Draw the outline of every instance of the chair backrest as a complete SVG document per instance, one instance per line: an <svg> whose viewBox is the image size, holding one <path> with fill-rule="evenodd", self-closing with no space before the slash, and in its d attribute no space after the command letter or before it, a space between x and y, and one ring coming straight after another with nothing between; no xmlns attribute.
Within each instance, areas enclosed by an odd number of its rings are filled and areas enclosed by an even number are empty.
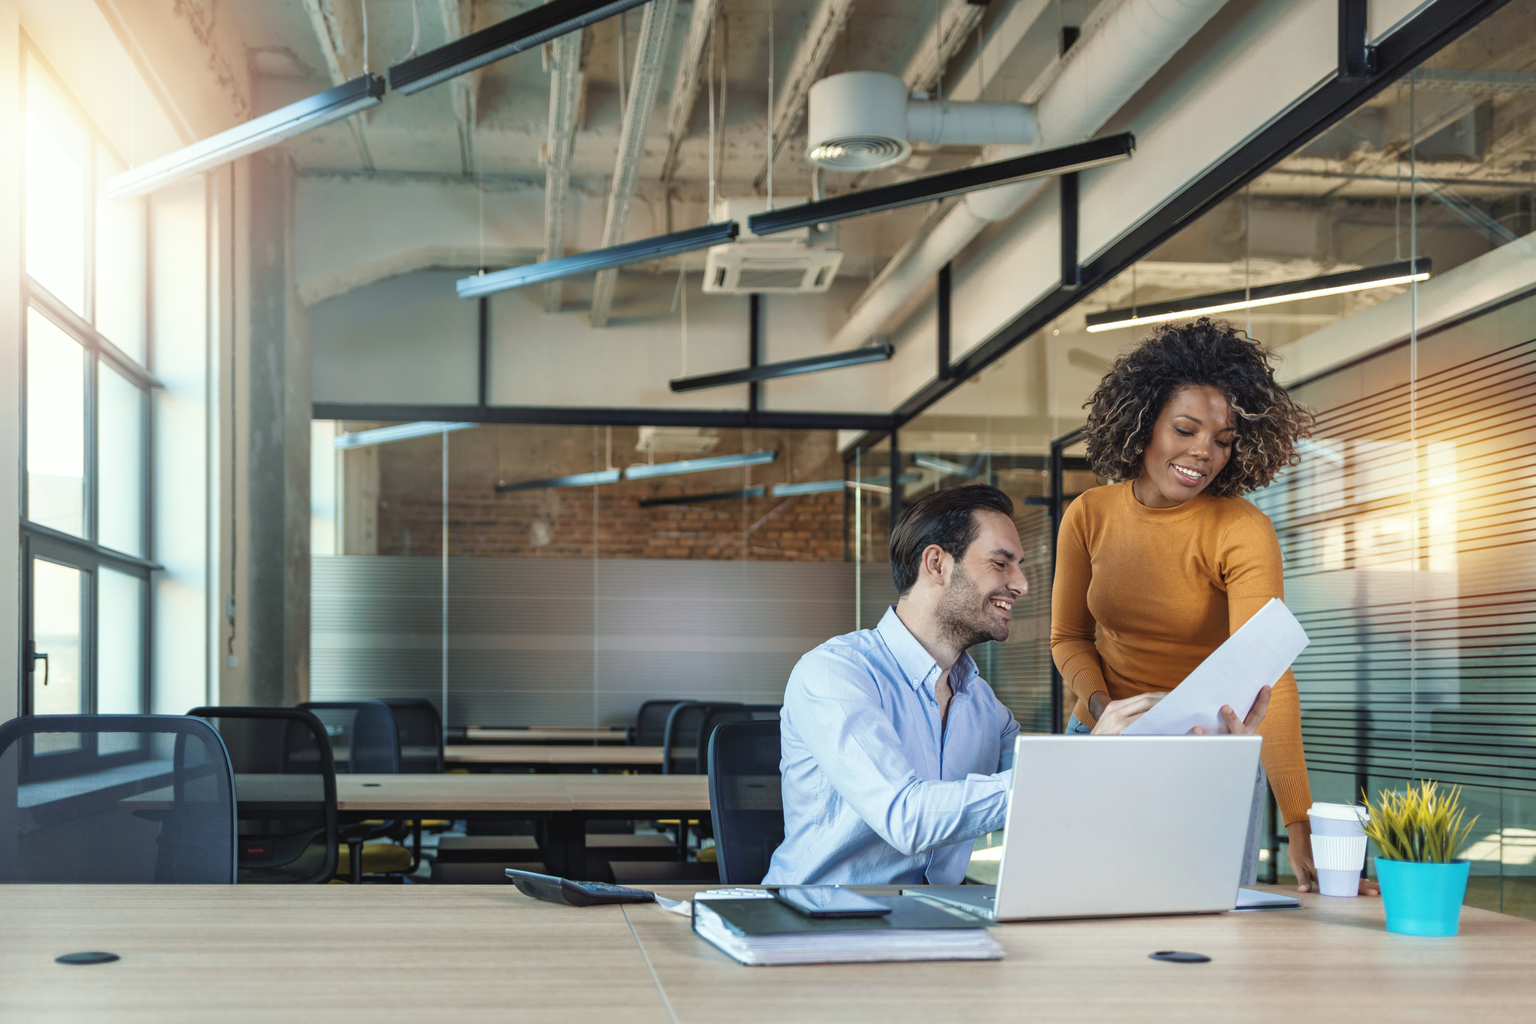
<svg viewBox="0 0 1536 1024"><path fill-rule="evenodd" d="M432 773L439 774L443 769L443 735L442 722L436 706L432 701L421 698L382 699L394 714L400 742L400 772L410 774Z"/></svg>
<svg viewBox="0 0 1536 1024"><path fill-rule="evenodd" d="M710 800L721 884L759 884L767 873L772 854L785 839L782 796L780 727L778 721L746 721L723 724L711 734L707 754Z"/></svg>
<svg viewBox="0 0 1536 1024"><path fill-rule="evenodd" d="M0 883L233 883L236 878L236 838L234 780L228 755L218 733L205 721L177 716L131 715L23 716L0 725Z"/></svg>
<svg viewBox="0 0 1536 1024"><path fill-rule="evenodd" d="M712 735L717 728L728 723L753 721L753 715L746 705L736 706L715 705L710 707L700 720L696 736L696 763L700 772L707 771L709 742Z"/></svg>
<svg viewBox="0 0 1536 1024"><path fill-rule="evenodd" d="M382 701L356 701L352 702L305 702L298 705L299 709L311 712L323 723L332 748L336 773L398 774L401 770L400 738L394 712Z"/></svg>
<svg viewBox="0 0 1536 1024"><path fill-rule="evenodd" d="M187 713L213 723L224 742L236 777L239 879L240 883L322 883L334 876L337 858L338 824L334 763L324 724L313 714L302 709L251 707L199 707Z"/></svg>
<svg viewBox="0 0 1536 1024"><path fill-rule="evenodd" d="M729 702L709 702L679 701L669 712L663 738L663 774L699 774L705 769L699 758L698 733L704 719L713 709L740 706Z"/></svg>
<svg viewBox="0 0 1536 1024"><path fill-rule="evenodd" d="M649 700L642 703L637 716L635 731L634 745L645 746L660 746L664 744L667 719L673 707L683 701L673 699L665 700Z"/></svg>

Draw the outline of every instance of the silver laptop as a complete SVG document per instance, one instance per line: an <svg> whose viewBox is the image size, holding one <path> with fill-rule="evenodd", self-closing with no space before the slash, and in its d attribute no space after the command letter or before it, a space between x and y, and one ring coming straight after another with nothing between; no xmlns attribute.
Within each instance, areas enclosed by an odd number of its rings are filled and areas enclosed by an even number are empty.
<svg viewBox="0 0 1536 1024"><path fill-rule="evenodd" d="M1009 802L997 885L915 890L1001 921L1088 917L1208 913L1232 910L1236 904L1262 738L1255 736L1148 736L1144 737L1020 736L1016 742L1014 785Z"/></svg>

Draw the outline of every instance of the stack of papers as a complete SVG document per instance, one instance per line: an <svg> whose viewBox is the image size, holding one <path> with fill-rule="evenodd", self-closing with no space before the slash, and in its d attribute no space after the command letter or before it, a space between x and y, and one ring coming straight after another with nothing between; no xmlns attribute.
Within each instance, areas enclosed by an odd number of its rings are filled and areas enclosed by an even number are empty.
<svg viewBox="0 0 1536 1024"><path fill-rule="evenodd" d="M862 918L813 918L801 914L775 899L722 900L694 901L694 932L733 958L748 966L886 961L1001 959L1003 948L988 934L984 920L920 897L882 896L879 900L893 908L890 915Z"/></svg>

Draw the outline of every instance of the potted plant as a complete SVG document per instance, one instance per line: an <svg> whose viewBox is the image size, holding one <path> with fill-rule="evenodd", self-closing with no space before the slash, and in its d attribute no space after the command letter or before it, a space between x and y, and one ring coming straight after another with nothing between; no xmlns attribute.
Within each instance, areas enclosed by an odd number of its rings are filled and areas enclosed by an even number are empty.
<svg viewBox="0 0 1536 1024"><path fill-rule="evenodd" d="M1374 858L1389 932L1421 936L1456 936L1471 864L1467 860L1454 858L1466 841L1477 819L1464 823L1459 786L1442 793L1435 782L1422 781L1416 786L1410 784L1404 794L1382 791L1376 804L1365 798L1369 818L1360 824L1381 854Z"/></svg>

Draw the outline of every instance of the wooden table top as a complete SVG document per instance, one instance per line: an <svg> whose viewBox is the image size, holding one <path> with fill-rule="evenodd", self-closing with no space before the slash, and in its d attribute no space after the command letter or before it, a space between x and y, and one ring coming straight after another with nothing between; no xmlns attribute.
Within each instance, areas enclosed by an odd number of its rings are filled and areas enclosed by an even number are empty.
<svg viewBox="0 0 1536 1024"><path fill-rule="evenodd" d="M662 765L664 748L655 746L500 744L474 744L470 745L447 745L444 749L444 761L450 763L526 764L579 764L629 766Z"/></svg>
<svg viewBox="0 0 1536 1024"><path fill-rule="evenodd" d="M708 811L708 776L692 775L447 774L441 775L354 775L337 775L338 810L348 812L407 811L423 813L461 811L496 812L547 811L632 810Z"/></svg>
<svg viewBox="0 0 1536 1024"><path fill-rule="evenodd" d="M287 1017L355 1016L382 1024L424 1020L481 1021L762 1022L980 1022L1123 1021L1288 1024L1310 1020L1527 1020L1536 1001L1536 923L1466 907L1458 938L1425 939L1385 933L1380 900L1305 896L1302 910L1195 916L1001 925L992 931L1007 952L1002 961L745 968L691 934L689 921L652 905L573 908L533 901L509 886L0 886L0 1017L8 1021L266 1022ZM84 949L117 952L120 962L91 966L57 966L52 957ZM1211 964L1151 962L1147 953L1169 948L1204 952ZM394 956L358 936L397 935ZM668 886L657 891L685 899L695 887Z"/></svg>
<svg viewBox="0 0 1536 1024"><path fill-rule="evenodd" d="M465 731L465 738L471 742L524 743L543 744L552 742L623 743L627 741L627 730L613 727L541 727L509 728L468 726Z"/></svg>

